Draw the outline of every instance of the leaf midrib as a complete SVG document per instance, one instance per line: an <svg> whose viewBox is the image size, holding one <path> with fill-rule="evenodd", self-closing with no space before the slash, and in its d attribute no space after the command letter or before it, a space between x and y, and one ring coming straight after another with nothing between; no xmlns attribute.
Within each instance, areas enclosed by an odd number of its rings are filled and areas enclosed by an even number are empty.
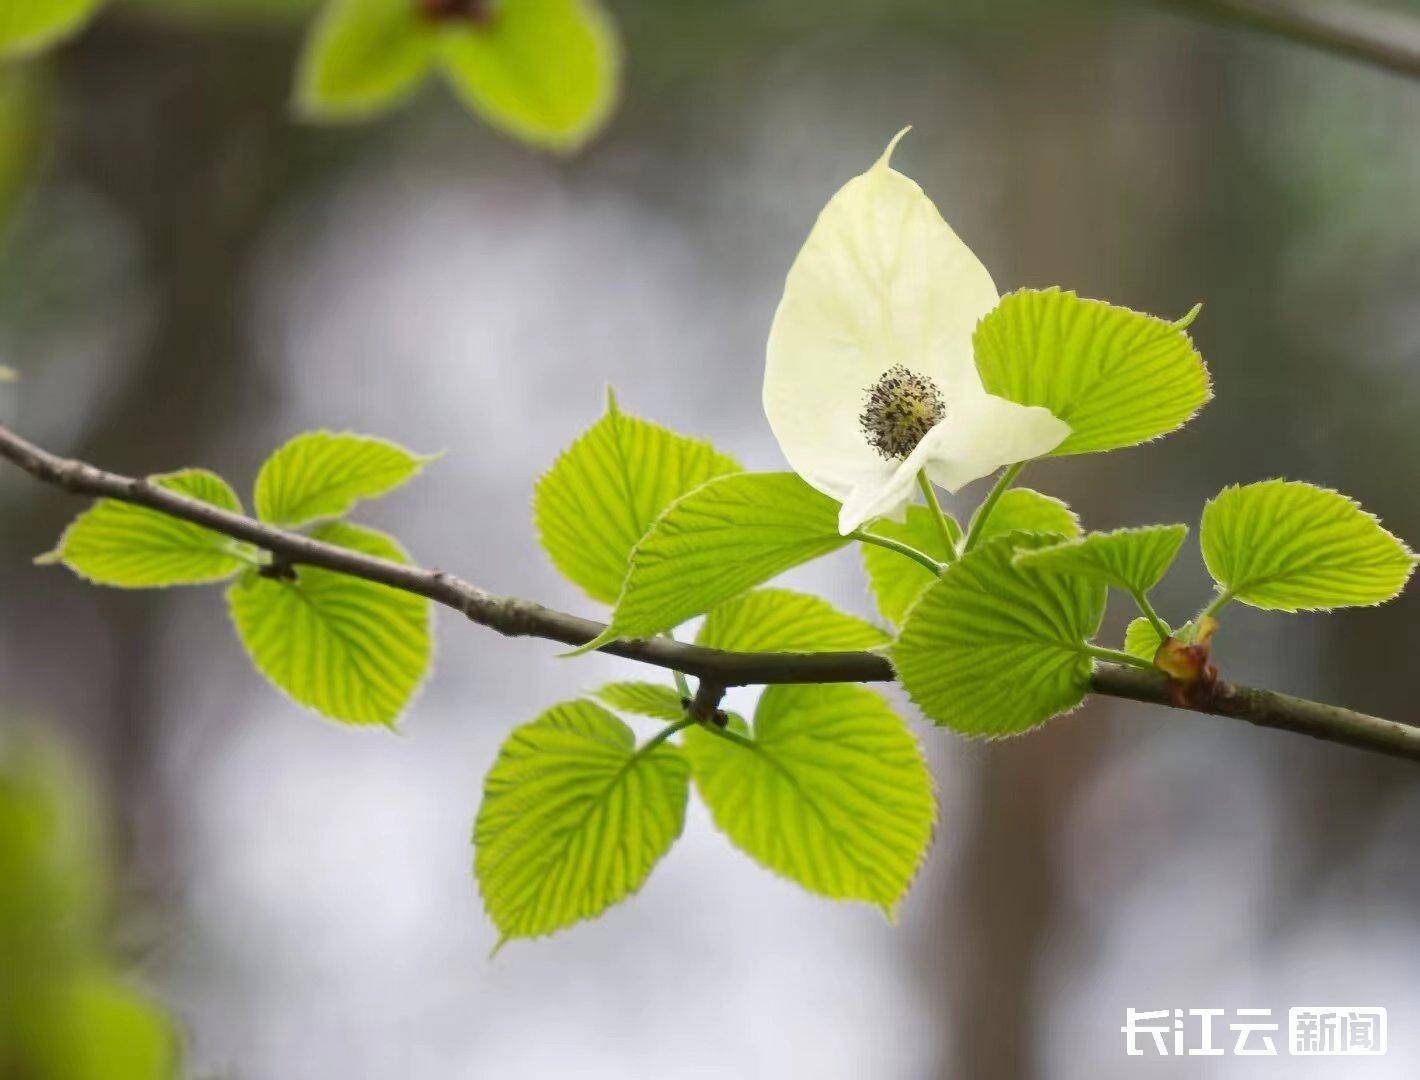
<svg viewBox="0 0 1420 1080"><path fill-rule="evenodd" d="M634 766L641 760L661 749L663 744L652 746L643 746L635 749L618 768L595 798L589 801L572 828L568 829L555 847L554 856L545 863L548 868L560 865L573 838L585 828L594 811L605 803L614 789L621 784ZM530 908L534 906L535 901L523 901L513 910L519 923ZM533 898L539 896L549 877L547 870L537 876L537 888L531 891ZM504 938L512 935L505 933Z"/></svg>
<svg viewBox="0 0 1420 1080"><path fill-rule="evenodd" d="M876 881L875 877L853 851L852 847L844 841L842 831L832 824L823 810L798 778L782 762L778 760L762 740L751 737L744 742L725 740L730 745L755 752L774 769L778 771L812 811L825 830L830 835L863 881Z"/></svg>

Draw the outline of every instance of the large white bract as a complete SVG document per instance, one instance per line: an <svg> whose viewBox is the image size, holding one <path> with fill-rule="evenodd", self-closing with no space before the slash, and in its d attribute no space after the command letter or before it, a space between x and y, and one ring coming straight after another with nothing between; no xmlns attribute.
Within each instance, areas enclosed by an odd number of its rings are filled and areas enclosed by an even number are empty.
<svg viewBox="0 0 1420 1080"><path fill-rule="evenodd" d="M900 515L912 500L919 470L950 493L1005 466L1049 453L1069 435L1070 427L1045 408L1025 406L985 393L973 356L972 335L977 322L998 304L999 296L988 271L953 231L915 182L890 167L890 157L905 128L869 170L846 183L829 201L790 270L769 337L763 399L768 421L791 466L814 488L843 503L838 526L844 535L877 518ZM936 391L922 407L924 382Z"/></svg>

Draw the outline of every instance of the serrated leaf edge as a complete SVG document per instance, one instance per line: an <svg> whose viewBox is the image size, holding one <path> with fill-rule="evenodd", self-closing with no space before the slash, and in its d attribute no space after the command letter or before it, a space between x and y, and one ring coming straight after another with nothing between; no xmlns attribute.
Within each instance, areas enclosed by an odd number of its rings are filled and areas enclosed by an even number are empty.
<svg viewBox="0 0 1420 1080"><path fill-rule="evenodd" d="M1289 479L1278 475L1257 481L1230 483L1205 502L1203 513L1225 493L1268 483L1299 484L1342 498L1395 542L1402 553L1410 559L1411 567L1393 595L1384 599L1368 603L1349 603L1335 606L1257 607L1238 597L1238 602L1261 611L1273 611L1285 614L1314 613L1331 613L1342 608L1375 608L1394 601L1403 594L1420 560L1420 555L1410 548L1406 541L1385 527L1379 515L1367 509L1355 498L1336 489L1308 481ZM1230 587L1223 584L1210 566L1204 548L1203 560L1210 577L1216 582L1220 591L1229 591ZM1200 513L1200 549L1202 515Z"/></svg>

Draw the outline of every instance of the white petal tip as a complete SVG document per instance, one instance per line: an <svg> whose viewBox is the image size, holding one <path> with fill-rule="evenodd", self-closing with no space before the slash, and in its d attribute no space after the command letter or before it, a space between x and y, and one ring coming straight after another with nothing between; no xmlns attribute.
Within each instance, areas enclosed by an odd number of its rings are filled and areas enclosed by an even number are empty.
<svg viewBox="0 0 1420 1080"><path fill-rule="evenodd" d="M874 168L889 168L892 155L900 142L913 127L909 125L902 128L890 141L883 153L875 164Z"/></svg>

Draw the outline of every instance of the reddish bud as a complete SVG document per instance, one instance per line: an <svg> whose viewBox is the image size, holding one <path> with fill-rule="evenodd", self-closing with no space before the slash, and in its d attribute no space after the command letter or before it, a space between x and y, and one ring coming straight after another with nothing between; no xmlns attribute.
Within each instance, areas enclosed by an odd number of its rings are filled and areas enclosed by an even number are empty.
<svg viewBox="0 0 1420 1080"><path fill-rule="evenodd" d="M1154 658L1155 665L1168 674L1171 681L1171 698L1174 705L1181 707L1204 705L1211 696L1218 679L1218 670L1211 660L1211 641L1219 626L1216 619L1206 616L1197 625L1187 641L1170 636L1161 644Z"/></svg>

